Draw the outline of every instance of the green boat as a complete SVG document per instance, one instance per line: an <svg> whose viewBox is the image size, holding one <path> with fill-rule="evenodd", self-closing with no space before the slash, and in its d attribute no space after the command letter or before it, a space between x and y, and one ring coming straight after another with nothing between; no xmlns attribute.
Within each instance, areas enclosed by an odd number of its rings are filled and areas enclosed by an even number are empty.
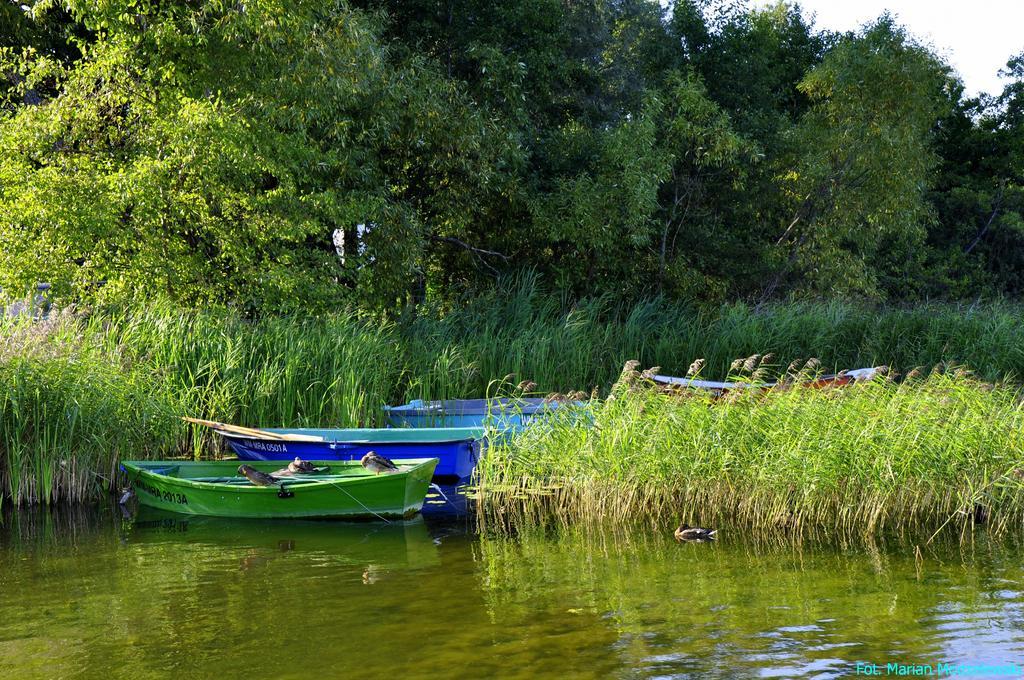
<svg viewBox="0 0 1024 680"><path fill-rule="evenodd" d="M358 461L311 461L319 469L318 473L282 477L279 484L271 486L255 486L237 472L241 461L123 461L121 465L142 505L184 514L244 518L385 518L410 517L421 510L438 458L394 460L399 472L377 475L363 468ZM282 468L281 461L245 461L253 468L265 473L272 473Z"/></svg>

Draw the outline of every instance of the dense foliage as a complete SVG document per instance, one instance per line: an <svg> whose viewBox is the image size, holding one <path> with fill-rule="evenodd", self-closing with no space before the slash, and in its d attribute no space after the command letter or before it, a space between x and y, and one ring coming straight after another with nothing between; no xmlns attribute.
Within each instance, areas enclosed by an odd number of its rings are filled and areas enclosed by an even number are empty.
<svg viewBox="0 0 1024 680"><path fill-rule="evenodd" d="M855 294L882 300L1017 294L1024 286L1024 54L1009 60L1003 93L969 98L948 66L887 16L844 35L818 32L793 5L751 9L737 2L625 0L415 0L158 2L154 0L1 0L0 5L0 286L10 293L47 279L59 294L78 299L168 298L183 303L228 302L247 310L357 305L380 310L424 298L449 302L489 288L500 274L531 268L565 296L609 292L632 299L651 293L711 302L740 298L757 301L790 294Z"/></svg>

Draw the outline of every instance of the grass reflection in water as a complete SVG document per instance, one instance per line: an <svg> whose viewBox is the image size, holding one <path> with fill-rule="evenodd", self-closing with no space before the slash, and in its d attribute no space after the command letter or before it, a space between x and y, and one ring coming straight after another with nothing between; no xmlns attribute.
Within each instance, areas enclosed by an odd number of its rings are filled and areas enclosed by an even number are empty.
<svg viewBox="0 0 1024 680"><path fill-rule="evenodd" d="M419 519L409 523L231 522L150 516L131 523L111 513L62 513L8 516L0 533L0 661L18 677L304 677L489 676L498 677L635 677L852 676L855 662L1024 662L1020 545L990 541L980 532L971 543L936 542L916 554L913 541L832 544L819 540L762 542L727 532L715 543L678 544L669 531L628 530L532 532L511 536L479 536L465 530L466 520Z"/></svg>

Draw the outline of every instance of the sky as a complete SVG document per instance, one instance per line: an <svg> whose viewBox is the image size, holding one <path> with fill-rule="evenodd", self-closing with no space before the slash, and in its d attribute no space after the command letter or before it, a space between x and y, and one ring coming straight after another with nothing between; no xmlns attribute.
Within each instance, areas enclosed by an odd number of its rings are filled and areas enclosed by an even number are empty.
<svg viewBox="0 0 1024 680"><path fill-rule="evenodd" d="M953 66L964 82L969 94L985 92L999 94L1005 82L996 75L1010 57L1024 51L1024 0L799 0L805 14L813 12L816 16L815 27L831 30L850 30L874 19L888 9L921 42L929 45ZM774 0L753 0L756 6L774 4Z"/></svg>

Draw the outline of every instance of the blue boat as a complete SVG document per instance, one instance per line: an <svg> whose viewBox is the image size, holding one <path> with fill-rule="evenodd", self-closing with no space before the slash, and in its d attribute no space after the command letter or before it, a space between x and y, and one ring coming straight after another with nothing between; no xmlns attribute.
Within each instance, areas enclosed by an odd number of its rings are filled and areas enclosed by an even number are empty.
<svg viewBox="0 0 1024 680"><path fill-rule="evenodd" d="M470 475L480 455L484 436L483 428L441 428L429 430L388 429L298 429L267 428L248 432L234 432L223 429L216 429L241 460L291 460L296 456L306 460L358 460L371 450L389 458L439 458L433 476L448 479L463 479Z"/></svg>
<svg viewBox="0 0 1024 680"><path fill-rule="evenodd" d="M477 399L430 401L414 400L402 406L384 406L388 424L395 428L442 428L485 427L500 431L515 431L535 420L550 415L558 408L569 406L582 406L583 402L566 403L538 398L495 398L491 399Z"/></svg>

